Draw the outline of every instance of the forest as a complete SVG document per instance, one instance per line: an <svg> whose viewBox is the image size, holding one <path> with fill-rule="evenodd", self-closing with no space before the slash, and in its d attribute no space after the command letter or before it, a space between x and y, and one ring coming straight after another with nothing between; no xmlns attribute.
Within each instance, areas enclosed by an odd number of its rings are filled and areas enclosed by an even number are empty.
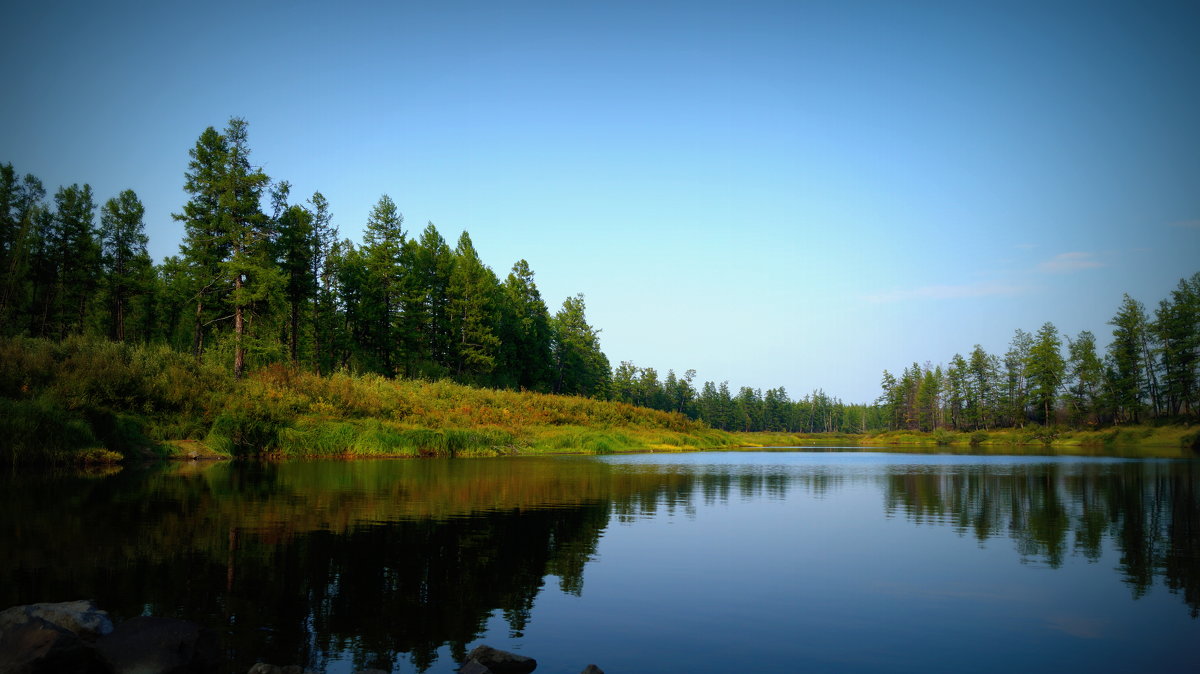
<svg viewBox="0 0 1200 674"><path fill-rule="evenodd" d="M731 388L728 382L695 384L696 371L665 373L624 360L613 368L600 347L599 330L588 323L583 293L567 298L553 315L541 296L528 262L517 260L503 281L481 258L465 230L452 248L431 222L418 235L407 230L400 209L386 194L371 208L361 243L340 237L328 200L319 192L296 198L286 180L270 178L252 162L247 121L234 117L223 130L206 128L189 151L182 186L187 198L173 217L184 226L179 252L155 264L148 255L141 200L131 188L100 204L87 183L59 187L50 201L39 178L19 174L10 163L0 166L0 337L60 341L79 338L167 348L242 379L249 372L280 366L322 377L337 373L430 382L447 380L472 387L589 397L679 414L719 430L738 431L865 433L888 430L988 430L1029 424L1087 426L1195 419L1200 341L1200 274L1182 280L1152 314L1128 295L1112 320L1113 340L1102 356L1091 331L1064 339L1050 322L1033 334L1018 330L1004 356L988 354L977 344L967 357L955 353L948 365L912 364L897 375L884 371L881 397L870 403L846 403L819 388L794 400L785 389Z"/></svg>

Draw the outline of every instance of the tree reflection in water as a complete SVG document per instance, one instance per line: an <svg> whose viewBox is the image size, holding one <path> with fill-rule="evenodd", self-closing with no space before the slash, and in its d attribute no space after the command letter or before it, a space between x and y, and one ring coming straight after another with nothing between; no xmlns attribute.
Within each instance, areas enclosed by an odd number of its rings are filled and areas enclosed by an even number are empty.
<svg viewBox="0 0 1200 674"><path fill-rule="evenodd" d="M351 657L356 667L394 668L403 659L424 672L444 645L460 660L468 644L482 636L492 615L502 615L511 633L522 633L548 575L568 594L583 592L585 568L612 516L629 523L664 511L694 516L698 505L756 499L786 499L792 489L818 497L852 483L878 482L887 510L920 523L944 525L982 541L1011 537L1020 558L1058 567L1069 554L1098 560L1107 541L1120 551L1120 575L1139 597L1160 578L1196 615L1200 610L1200 512L1195 462L1036 462L893 464L874 472L840 472L832 466L624 465L580 456L553 459L404 461L189 465L97 475L5 476L0 484L0 606L91 597L119 618L147 614L182 617L207 623L220 633L230 661L240 668L260 659L323 668L332 660Z"/></svg>

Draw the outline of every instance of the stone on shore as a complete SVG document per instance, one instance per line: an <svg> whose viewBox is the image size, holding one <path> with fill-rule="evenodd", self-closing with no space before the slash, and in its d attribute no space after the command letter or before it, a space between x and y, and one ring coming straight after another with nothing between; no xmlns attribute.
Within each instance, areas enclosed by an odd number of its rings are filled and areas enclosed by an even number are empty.
<svg viewBox="0 0 1200 674"><path fill-rule="evenodd" d="M113 625L106 611L100 609L90 600L77 600L72 602L44 603L16 606L0 611L0 634L11 628L17 627L36 619L40 619L69 631L87 641L92 641L113 631Z"/></svg>
<svg viewBox="0 0 1200 674"><path fill-rule="evenodd" d="M604 674L603 670L594 664L590 664L582 670L581 674Z"/></svg>
<svg viewBox="0 0 1200 674"><path fill-rule="evenodd" d="M0 638L0 674L37 674L57 672L70 672L74 674L110 674L111 670L91 645L85 642L78 634L40 618L31 617L18 623L6 625Z"/></svg>
<svg viewBox="0 0 1200 674"><path fill-rule="evenodd" d="M466 664L475 662L481 665L494 674L527 674L537 667L536 659L500 650L484 645L480 645L468 653Z"/></svg>
<svg viewBox="0 0 1200 674"><path fill-rule="evenodd" d="M110 634L97 641L96 648L112 666L115 674L205 674L216 671L220 665L221 655L214 633L191 622L172 618L136 617L122 623Z"/></svg>

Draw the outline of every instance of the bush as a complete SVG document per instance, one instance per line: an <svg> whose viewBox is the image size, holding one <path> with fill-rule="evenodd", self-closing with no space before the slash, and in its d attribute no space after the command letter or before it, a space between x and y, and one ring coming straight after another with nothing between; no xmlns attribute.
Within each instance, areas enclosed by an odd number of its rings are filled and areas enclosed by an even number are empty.
<svg viewBox="0 0 1200 674"><path fill-rule="evenodd" d="M99 444L88 424L83 420L73 416L60 406L48 399L16 400L0 398L0 459L9 464L26 463L57 463L74 461L76 453L91 448L97 448Z"/></svg>
<svg viewBox="0 0 1200 674"><path fill-rule="evenodd" d="M280 446L280 432L285 426L285 422L275 414L274 410L259 401L242 399L230 401L214 421L205 440L205 444L215 451L235 457L272 453Z"/></svg>

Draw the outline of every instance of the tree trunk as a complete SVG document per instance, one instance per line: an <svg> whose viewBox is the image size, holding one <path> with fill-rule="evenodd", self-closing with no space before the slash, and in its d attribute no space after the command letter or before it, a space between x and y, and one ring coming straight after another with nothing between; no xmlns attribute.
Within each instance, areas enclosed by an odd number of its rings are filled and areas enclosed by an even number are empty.
<svg viewBox="0 0 1200 674"><path fill-rule="evenodd" d="M193 352L196 359L201 357L203 345L202 340L202 334L203 330L202 321L202 317L203 305L202 300L197 300L194 325L193 346Z"/></svg>
<svg viewBox="0 0 1200 674"><path fill-rule="evenodd" d="M299 318L299 302L294 300L291 304L290 336L290 356L291 362L294 367L298 365L298 340Z"/></svg>
<svg viewBox="0 0 1200 674"><path fill-rule="evenodd" d="M240 303L235 306L234 320L235 336L235 350L234 375L236 379L242 378L244 371L245 352L243 339L245 327L244 318L244 308ZM242 275L239 273L235 275L235 297L240 299L241 295L240 291L243 286Z"/></svg>

